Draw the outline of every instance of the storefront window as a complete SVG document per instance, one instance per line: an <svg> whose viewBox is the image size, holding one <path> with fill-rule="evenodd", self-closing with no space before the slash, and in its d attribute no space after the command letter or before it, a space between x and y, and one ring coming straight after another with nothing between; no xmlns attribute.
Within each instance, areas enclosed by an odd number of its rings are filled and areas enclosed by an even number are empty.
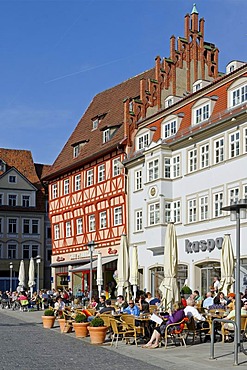
<svg viewBox="0 0 247 370"><path fill-rule="evenodd" d="M155 294L159 289L159 287L164 277L164 270L163 266L157 266L151 269L150 268L151 278L151 291L152 295L156 295ZM179 291L180 291L185 281L188 277L188 266L186 265L180 264L178 265L177 274L177 280Z"/></svg>

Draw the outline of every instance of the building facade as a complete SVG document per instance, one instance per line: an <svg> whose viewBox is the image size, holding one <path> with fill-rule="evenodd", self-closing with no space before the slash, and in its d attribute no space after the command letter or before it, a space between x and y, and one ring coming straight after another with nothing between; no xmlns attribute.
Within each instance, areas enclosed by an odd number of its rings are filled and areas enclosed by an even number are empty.
<svg viewBox="0 0 247 370"><path fill-rule="evenodd" d="M40 287L50 286L50 270L51 238L49 238L49 231L50 227L46 207L47 202L45 189L40 179L47 166L33 163L31 152L24 150L0 149L0 150L0 275L0 290L14 290L18 284L18 274L20 261L24 260L26 276L26 286L28 289L28 270L30 258L40 256L41 262L39 267Z"/></svg>

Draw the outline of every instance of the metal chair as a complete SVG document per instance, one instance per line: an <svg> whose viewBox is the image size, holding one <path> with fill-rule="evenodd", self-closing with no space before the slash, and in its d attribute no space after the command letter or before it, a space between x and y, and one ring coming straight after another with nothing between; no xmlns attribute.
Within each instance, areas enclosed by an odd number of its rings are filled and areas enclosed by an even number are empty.
<svg viewBox="0 0 247 370"><path fill-rule="evenodd" d="M136 346L137 344L137 335L145 337L145 328L141 326L136 326L135 320L136 320L134 316L133 315L125 314L121 316L120 320L125 324L125 328L129 330L134 330L134 339Z"/></svg>
<svg viewBox="0 0 247 370"><path fill-rule="evenodd" d="M115 338L116 338L116 342L115 346L117 349L118 344L118 340L120 335L122 335L122 340L126 339L126 335L130 336L134 336L135 334L134 329L131 329L122 324L121 322L114 319L110 318L110 323L113 334L112 335L112 340L111 345L112 347Z"/></svg>
<svg viewBox="0 0 247 370"><path fill-rule="evenodd" d="M185 335L184 329L185 327L185 323L189 320L186 318L182 320L182 321L175 323L170 324L166 326L164 334L165 349L167 348L168 340L168 339L172 339L171 340L174 345L177 341L179 341L181 346L184 344L185 348L186 346Z"/></svg>

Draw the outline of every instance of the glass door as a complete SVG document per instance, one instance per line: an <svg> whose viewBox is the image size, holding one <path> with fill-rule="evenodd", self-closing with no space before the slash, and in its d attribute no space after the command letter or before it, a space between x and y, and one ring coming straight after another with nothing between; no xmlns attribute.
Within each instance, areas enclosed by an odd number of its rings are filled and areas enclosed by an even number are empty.
<svg viewBox="0 0 247 370"><path fill-rule="evenodd" d="M209 290L210 292L210 288L213 284L213 280L214 276L218 276L220 280L220 263L218 262L211 262L209 263L205 263L200 265L196 265L201 269L201 295L204 296Z"/></svg>

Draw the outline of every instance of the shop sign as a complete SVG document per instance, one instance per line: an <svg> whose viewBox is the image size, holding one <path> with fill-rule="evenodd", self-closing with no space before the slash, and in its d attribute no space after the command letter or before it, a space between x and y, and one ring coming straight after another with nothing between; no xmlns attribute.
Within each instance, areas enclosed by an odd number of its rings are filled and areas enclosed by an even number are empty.
<svg viewBox="0 0 247 370"><path fill-rule="evenodd" d="M219 249L219 251L222 247L223 239L222 237L219 237L215 239L211 239L196 241L191 242L190 240L186 239L185 240L185 251L188 253L193 253L204 252L208 251L209 252L213 251L215 248L215 247Z"/></svg>
<svg viewBox="0 0 247 370"><path fill-rule="evenodd" d="M70 260L75 260L80 259L85 257L89 257L90 255L89 251L83 251L85 252L75 253L70 255Z"/></svg>

